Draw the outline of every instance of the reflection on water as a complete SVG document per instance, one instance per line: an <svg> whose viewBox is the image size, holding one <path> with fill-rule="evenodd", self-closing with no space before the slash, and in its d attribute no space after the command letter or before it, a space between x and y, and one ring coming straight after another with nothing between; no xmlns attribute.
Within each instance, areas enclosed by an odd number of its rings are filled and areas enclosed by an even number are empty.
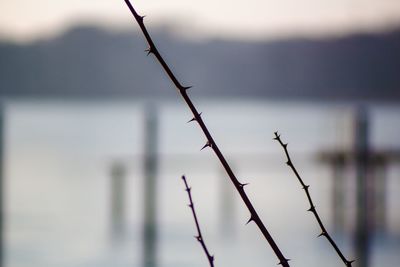
<svg viewBox="0 0 400 267"><path fill-rule="evenodd" d="M62 102L58 101L38 102L20 101L7 103L5 117L5 244L6 266L142 266L143 242L144 186L146 150L145 125L145 102L112 101L106 102ZM293 160L306 182L311 185L311 193L321 216L337 242L347 256L353 257L352 240L355 224L355 169L350 166L341 169L342 176L341 227L335 225L334 191L337 186L333 181L336 169L318 159L321 152L345 150L353 146L353 108L345 105L320 105L308 103L284 103L255 101L215 102L199 101L199 107L217 142L241 181L250 183L247 189L249 194L270 232L294 266L338 266L342 264L325 239L316 239L319 229L313 217L307 213L308 203L297 181L284 163L285 159L280 146L272 140L274 131L279 130L289 144ZM198 244L193 238L195 230L180 175L185 174L193 188L193 195L205 239L219 266L272 266L276 265L276 258L254 225L244 225L248 218L248 213L233 190L211 151L199 151L206 141L196 123L185 124L192 117L182 103L164 102L157 104L158 168L154 190L158 192L156 205L157 261L159 267L206 266L207 262ZM397 211L400 182L398 161L390 161L385 168L386 185L384 202L385 228L371 238L371 266L392 266L400 260L398 253L400 246L400 215ZM399 107L375 106L370 107L370 145L373 150L395 151L400 148L400 126Z"/></svg>

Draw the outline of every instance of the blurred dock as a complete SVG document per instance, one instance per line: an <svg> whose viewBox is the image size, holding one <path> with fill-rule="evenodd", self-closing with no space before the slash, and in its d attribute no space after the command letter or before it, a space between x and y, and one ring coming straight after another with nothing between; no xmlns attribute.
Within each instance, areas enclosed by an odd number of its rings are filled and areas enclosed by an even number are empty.
<svg viewBox="0 0 400 267"><path fill-rule="evenodd" d="M186 220L185 196L178 177L184 173L190 177L199 203L199 214L209 233L209 239L220 249L228 251L236 246L238 250L261 255L257 263L265 262L264 247L248 245L247 230L241 229L243 212L223 172L210 153L198 152L202 143L194 126L185 127L188 115L174 106L150 105L143 103L130 114L119 102L116 106L122 110L111 114L112 109L102 104L83 121L79 121L92 106L84 104L82 109L67 106L58 114L71 113L63 122L64 115L51 117L45 123L33 121L53 112L59 106L43 107L36 115L34 110L9 117L14 111L6 114L8 119L1 132L7 136L7 166L12 172L7 172L2 181L11 184L2 192L9 200L6 207L14 212L2 218L6 222L3 252L7 255L4 267L19 261L19 251L34 250L30 243L39 239L51 240L51 227L60 227L59 240L71 239L71 246L63 249L56 244L49 246L44 241L36 246L45 251L55 248L75 256L78 262L82 254L73 250L73 243L85 241L91 249L93 238L104 235L106 241L125 253L109 259L110 264L117 259L126 259L123 264L113 266L137 266L148 267L171 266L201 266L201 261L192 260L196 252L179 253L195 243L191 238L192 220ZM264 111L265 103L251 103L239 108L237 103L227 104L228 114L218 113L220 106L218 102L210 108L216 119L209 122L218 135L228 138L218 138L238 176L250 183L249 187L262 215L269 219L276 232L283 231L283 241L295 253L301 244L291 246L293 232L289 232L291 216L274 209L273 200L283 195L291 197L280 209L301 214L302 238L311 238L304 243L314 246L310 223L300 207L292 207L299 189L288 185L292 179L276 153L280 149L273 146L272 133L277 127L287 134L299 166L306 169L311 184L317 188L314 193L323 213L333 220L326 225L335 229L336 237L347 246L353 247L360 267L378 266L370 259L382 254L381 247L376 248L375 236L395 235L386 228L391 220L397 235L399 231L396 210L388 206L388 195L392 185L388 184L388 170L400 162L400 151L371 146L370 133L372 127L369 109L355 109L354 113L345 111L351 122L347 128L337 128L334 123L326 124L327 117L333 122L337 111L308 105L293 119L293 112L283 113L280 105ZM66 212L73 223L80 222L77 218L85 218L78 227L81 234L79 238L65 232L70 223L56 221L54 213L63 218ZM350 143L343 146L328 129L349 132ZM91 257L100 259L111 252L100 245L104 242L100 239ZM37 147L41 149L31 151L29 133L35 129L33 136L44 136ZM85 169L92 165L92 173L68 172L73 163ZM245 110L249 119L238 125L231 118L240 115ZM43 149L49 140L61 147ZM15 214L19 214L28 224L16 223ZM42 151L44 165L38 164L31 155L40 158ZM309 257L317 259L322 252L315 246L316 252ZM52 257L53 253L35 252L44 257ZM24 184L35 179L33 185L27 190ZM96 152L81 155L84 149L90 149ZM226 132L244 143L236 143ZM45 136L47 130L55 136L50 138ZM324 143L329 143L330 149L322 149ZM19 167L21 162L27 164L22 171ZM87 215L89 208L92 219L78 214ZM52 197L40 202L40 196ZM61 152L72 154L65 159ZM322 180L311 180L322 174ZM38 169L43 172L30 177ZM45 262L41 258L29 262ZM98 266L93 262L84 266ZM29 239L20 238L20 232ZM301 262L298 266L311 266ZM135 120L125 122L135 115ZM175 125L183 125L178 131ZM319 115L315 110L326 112ZM69 200L63 204L62 197ZM182 257L184 263L177 264ZM109 112L98 114L99 110ZM95 155L97 161L90 161ZM231 266L240 263L232 261ZM33 234L36 230L40 237Z"/></svg>
<svg viewBox="0 0 400 267"><path fill-rule="evenodd" d="M329 166L332 170L333 175L332 200L333 226L336 231L344 231L346 222L345 213L346 201L353 201L356 205L355 209L353 230L354 236L354 247L356 258L355 265L359 267L366 267L370 266L369 252L370 248L370 241L376 231L381 235L386 235L386 186L386 171L389 164L396 164L400 162L400 150L381 150L373 151L370 147L370 126L369 111L364 107L358 107L353 117L353 148L347 150L325 151L319 153L318 159ZM355 179L356 188L355 192L349 192L345 185L346 179ZM355 177L349 177L345 175L345 169L353 167Z"/></svg>

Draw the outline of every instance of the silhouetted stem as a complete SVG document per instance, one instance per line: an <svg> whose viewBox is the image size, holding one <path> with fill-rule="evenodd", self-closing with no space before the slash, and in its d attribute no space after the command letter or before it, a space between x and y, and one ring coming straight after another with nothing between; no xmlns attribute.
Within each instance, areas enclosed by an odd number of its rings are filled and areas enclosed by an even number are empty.
<svg viewBox="0 0 400 267"><path fill-rule="evenodd" d="M196 237L195 235L196 240L200 243L206 255L210 265L210 267L214 267L214 256L210 255L203 238L200 227L195 210L194 205L192 198L191 191L191 187L189 187L187 182L185 176L182 176L182 180L184 181L185 187L185 191L187 192L190 204L189 205L189 206L192 211L192 212L197 230L198 233Z"/></svg>
<svg viewBox="0 0 400 267"><path fill-rule="evenodd" d="M321 233L317 237L323 236L327 237L326 238L332 246L337 253L338 255L347 267L351 267L354 260L349 261L345 257L327 231L325 227L322 222L313 202L310 194L309 191L310 186L305 184L300 176L291 159L287 148L288 144L283 143L281 139L279 134L277 132L273 133L275 134L274 140L277 140L283 148L287 158L287 160L286 164L291 168L301 185L304 190L310 205L309 211L313 213L321 229Z"/></svg>
<svg viewBox="0 0 400 267"><path fill-rule="evenodd" d="M158 51L145 26L143 21L144 17L139 15L133 7L129 0L124 0L138 24L146 39L149 45L147 52L155 56L169 77L176 87L194 116L193 120L197 122L202 130L207 140L206 144L203 148L209 147L213 150L230 178L231 182L232 182L250 213L250 221L254 221L271 247L278 258L281 265L285 267L289 267L288 260L283 255L270 234L267 230L248 197L244 190L244 185L238 181L226 160L216 144L205 124L202 119L200 114L195 107L188 95L186 90L191 87L182 86Z"/></svg>

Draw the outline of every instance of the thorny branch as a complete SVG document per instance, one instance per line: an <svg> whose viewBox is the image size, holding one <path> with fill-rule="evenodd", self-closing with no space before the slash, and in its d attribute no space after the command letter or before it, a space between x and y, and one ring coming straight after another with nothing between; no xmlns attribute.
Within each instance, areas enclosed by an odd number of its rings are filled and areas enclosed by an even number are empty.
<svg viewBox="0 0 400 267"><path fill-rule="evenodd" d="M210 147L215 153L243 201L250 213L250 217L249 222L253 221L258 227L278 258L280 264L284 267L289 267L288 260L284 256L263 223L245 192L244 188L245 184L240 183L234 174L222 153L221 152L202 119L200 114L195 107L188 95L187 90L191 87L181 85L157 49L144 24L144 16L140 16L133 7L129 0L124 0L139 26L149 46L147 53L155 56L171 80L174 84L194 116L192 120L197 122L202 130L207 140L206 144L204 148Z"/></svg>
<svg viewBox="0 0 400 267"><path fill-rule="evenodd" d="M305 184L294 165L291 159L287 149L288 143L283 143L278 132L275 132L274 140L278 141L283 148L287 158L286 164L291 168L301 185L304 190L310 205L309 211L313 213L321 229L321 233L317 237L325 236L336 252L341 259L347 267L351 267L354 260L347 260L335 242L329 234L324 226L320 217L312 200L309 190L310 186Z"/></svg>
<svg viewBox="0 0 400 267"><path fill-rule="evenodd" d="M195 235L196 240L200 243L206 255L210 265L210 267L214 267L214 256L210 255L209 251L208 250L204 241L204 239L201 232L200 227L195 210L194 205L192 198L191 191L191 187L189 187L185 176L183 174L182 179L185 185L185 191L187 192L190 204L188 205L192 211L192 212L197 230L198 233L196 237Z"/></svg>

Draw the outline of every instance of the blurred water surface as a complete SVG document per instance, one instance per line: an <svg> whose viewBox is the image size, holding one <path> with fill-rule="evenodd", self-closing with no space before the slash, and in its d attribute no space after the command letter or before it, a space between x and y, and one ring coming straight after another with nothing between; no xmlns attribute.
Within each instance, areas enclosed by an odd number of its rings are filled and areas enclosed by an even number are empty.
<svg viewBox="0 0 400 267"><path fill-rule="evenodd" d="M142 266L143 170L145 108L149 101L21 101L8 102L5 109L5 248L6 266L18 267L37 266L84 267L97 266ZM308 204L298 182L284 163L285 159L282 149L273 139L273 131L279 131L287 142L295 164L306 182L311 185L311 194L328 229L332 232L332 169L327 165L316 160L319 152L353 147L353 107L346 104L322 104L302 102L280 102L227 100L223 101L208 101L198 100L198 107L217 142L241 181L250 183L247 190L267 227L293 266L342 266L341 262L324 239L316 238L320 231L313 217L306 212ZM158 229L157 258L159 267L208 266L200 247L194 239L195 229L180 176L185 173L193 189L193 196L205 239L212 253L216 255L216 266L275 266L277 260L254 225L244 226L249 216L210 149L199 152L206 141L196 123L185 124L191 117L185 106L177 101L153 102L158 118L157 225ZM376 234L371 245L371 266L395 266L400 260L400 214L398 210L400 184L398 163L390 163L387 172L386 202L387 225L385 233ZM375 104L369 106L370 132L370 146L376 150L400 150L400 107ZM116 161L126 169L124 222L121 236L116 237L111 225L111 168ZM354 227L354 172L346 170L347 201L345 205L346 227L332 235L347 256L352 257L352 234Z"/></svg>

